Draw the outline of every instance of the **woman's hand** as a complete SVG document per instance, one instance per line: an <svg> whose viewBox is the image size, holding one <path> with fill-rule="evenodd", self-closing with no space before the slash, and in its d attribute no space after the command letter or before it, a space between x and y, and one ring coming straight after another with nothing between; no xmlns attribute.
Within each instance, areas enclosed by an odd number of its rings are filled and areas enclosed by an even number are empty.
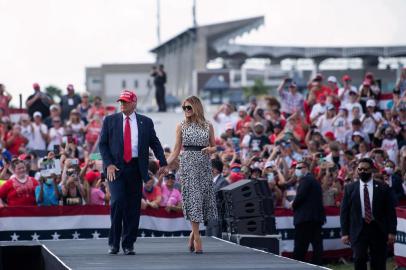
<svg viewBox="0 0 406 270"><path fill-rule="evenodd" d="M213 150L214 147L209 147L211 146L207 147L206 147L201 150L204 154L211 154L215 152L214 148Z"/></svg>

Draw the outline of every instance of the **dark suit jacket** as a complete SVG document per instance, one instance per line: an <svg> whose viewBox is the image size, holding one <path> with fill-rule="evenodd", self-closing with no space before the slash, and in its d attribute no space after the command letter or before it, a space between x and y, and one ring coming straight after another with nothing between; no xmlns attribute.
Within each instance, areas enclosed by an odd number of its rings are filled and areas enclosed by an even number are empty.
<svg viewBox="0 0 406 270"><path fill-rule="evenodd" d="M220 177L218 177L214 183L214 191L216 192L220 190L222 188L228 185L229 184L226 180L221 174Z"/></svg>
<svg viewBox="0 0 406 270"><path fill-rule="evenodd" d="M124 149L123 126L123 114L120 112L106 117L104 120L99 143L99 147L103 162L103 165L105 170L109 165L114 164L118 169L122 169L124 165ZM159 161L161 166L167 165L163 150L159 140L156 135L153 123L151 119L145 116L136 113L136 117L138 128L138 145L139 167L142 178L144 181L148 180L149 147L151 147L156 157ZM120 171L119 170L115 176L119 176Z"/></svg>
<svg viewBox="0 0 406 270"><path fill-rule="evenodd" d="M394 174L391 176L392 182L392 184L391 189L395 197L395 205L397 205L401 199L403 199L405 196L402 184L402 179L400 175L398 174Z"/></svg>
<svg viewBox="0 0 406 270"><path fill-rule="evenodd" d="M299 179L299 185L297 189L296 196L292 204L292 206L294 213L294 226L305 222L317 222L321 224L324 224L326 220L323 204L322 195L322 190L320 184L310 173Z"/></svg>
<svg viewBox="0 0 406 270"><path fill-rule="evenodd" d="M352 246L358 241L358 237L363 227L364 221L362 215L360 192L360 181L355 182L345 186L343 200L341 206L340 218L342 235L349 235ZM396 228L397 222L393 195L389 187L385 184L373 180L373 193L372 210L373 218L379 226L380 230L386 238L389 233L396 234Z"/></svg>

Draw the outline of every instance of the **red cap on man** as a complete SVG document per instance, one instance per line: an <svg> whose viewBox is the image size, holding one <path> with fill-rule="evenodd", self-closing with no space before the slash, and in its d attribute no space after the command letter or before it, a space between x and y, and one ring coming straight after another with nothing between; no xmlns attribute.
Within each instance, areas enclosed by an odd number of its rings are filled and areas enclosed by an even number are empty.
<svg viewBox="0 0 406 270"><path fill-rule="evenodd" d="M135 102L137 101L137 97L135 93L129 90L125 90L119 95L121 96L117 99L117 103L119 101L131 102Z"/></svg>
<svg viewBox="0 0 406 270"><path fill-rule="evenodd" d="M73 84L68 84L67 86L67 90L74 90L74 88Z"/></svg>
<svg viewBox="0 0 406 270"><path fill-rule="evenodd" d="M37 90L40 89L40 85L38 83L34 83L33 85L33 89Z"/></svg>
<svg viewBox="0 0 406 270"><path fill-rule="evenodd" d="M347 74L342 77L342 81L351 81L351 77Z"/></svg>

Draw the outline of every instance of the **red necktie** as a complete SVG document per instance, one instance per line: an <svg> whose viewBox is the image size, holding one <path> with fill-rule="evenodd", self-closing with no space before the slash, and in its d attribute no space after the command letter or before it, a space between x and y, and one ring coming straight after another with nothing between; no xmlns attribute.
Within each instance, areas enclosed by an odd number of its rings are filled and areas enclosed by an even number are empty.
<svg viewBox="0 0 406 270"><path fill-rule="evenodd" d="M131 161L132 157L131 137L131 130L130 123L130 119L127 115L126 120L124 132L124 161L128 163L129 162Z"/></svg>
<svg viewBox="0 0 406 270"><path fill-rule="evenodd" d="M372 220L372 214L370 202L369 194L367 186L367 184L364 184L364 203L365 215L364 219L367 224L369 224Z"/></svg>

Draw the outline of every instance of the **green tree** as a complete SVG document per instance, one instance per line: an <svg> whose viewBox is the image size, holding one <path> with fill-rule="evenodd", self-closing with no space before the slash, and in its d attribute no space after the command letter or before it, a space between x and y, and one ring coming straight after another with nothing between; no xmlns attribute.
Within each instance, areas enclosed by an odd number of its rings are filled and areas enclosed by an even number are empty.
<svg viewBox="0 0 406 270"><path fill-rule="evenodd" d="M269 90L269 88L265 85L264 84L263 80L259 79L257 79L254 81L254 85L250 87L244 87L244 93L246 97L250 96L254 96L267 95Z"/></svg>
<svg viewBox="0 0 406 270"><path fill-rule="evenodd" d="M50 85L45 88L45 93L49 95L54 101L57 101L61 99L62 94L62 90L56 86Z"/></svg>

